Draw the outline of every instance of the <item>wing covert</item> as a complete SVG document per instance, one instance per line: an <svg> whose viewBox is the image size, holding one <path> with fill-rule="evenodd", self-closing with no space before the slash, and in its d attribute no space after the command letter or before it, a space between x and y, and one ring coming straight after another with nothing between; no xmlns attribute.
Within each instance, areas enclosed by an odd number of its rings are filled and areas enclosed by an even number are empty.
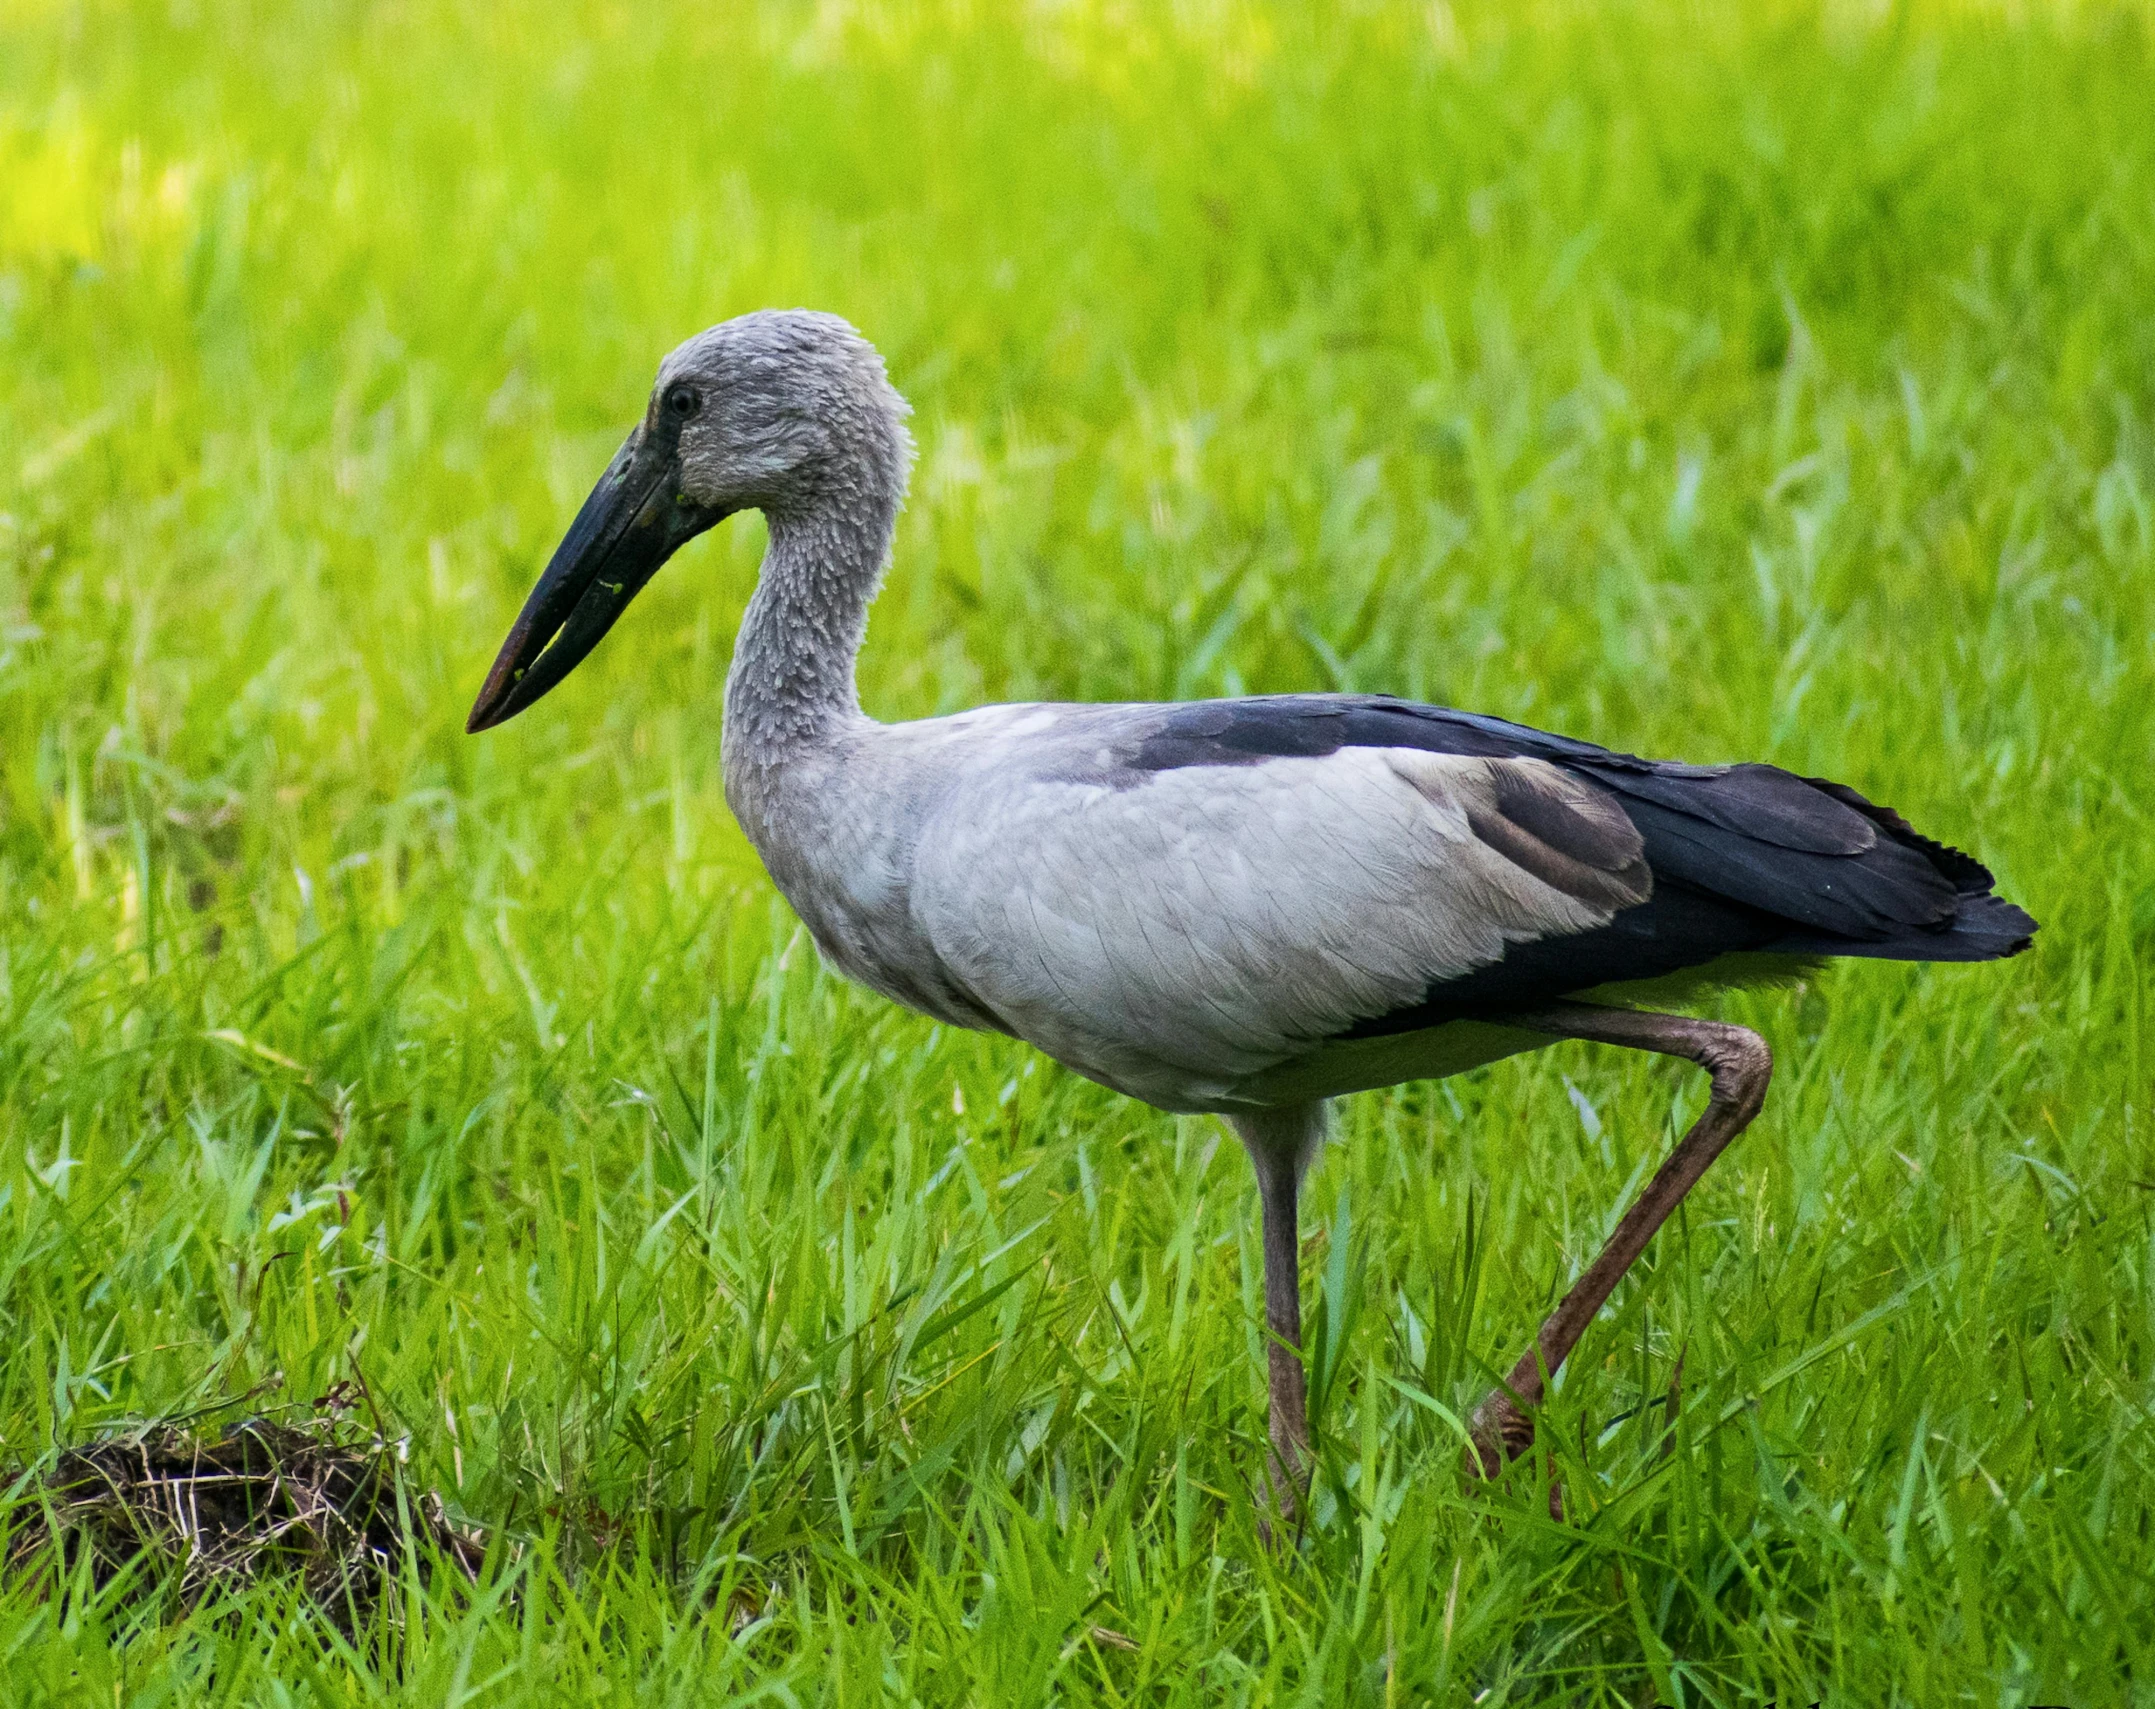
<svg viewBox="0 0 2155 1709"><path fill-rule="evenodd" d="M1360 1021L1411 1004L1433 984L1500 960L1508 945L1589 931L1652 893L1640 837L1614 795L1547 762L1362 747L1223 765L1185 765L1154 772L1134 789L1070 777L1013 778L1001 767L954 787L928 833L911 889L913 916L955 974L1013 1029L1084 1073L1170 1107L1187 1107Z"/></svg>

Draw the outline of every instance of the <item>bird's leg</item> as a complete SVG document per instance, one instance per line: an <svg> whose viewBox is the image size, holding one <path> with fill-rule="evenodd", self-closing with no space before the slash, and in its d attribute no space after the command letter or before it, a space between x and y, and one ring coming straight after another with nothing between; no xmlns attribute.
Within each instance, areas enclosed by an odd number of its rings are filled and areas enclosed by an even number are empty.
<svg viewBox="0 0 2155 1709"><path fill-rule="evenodd" d="M1272 1452L1269 1470L1276 1503L1283 1515L1291 1513L1305 1484L1310 1437L1306 1414L1307 1380L1302 1351L1298 1261L1299 1257L1298 1182L1292 1166L1260 1168L1268 1365L1268 1429Z"/></svg>
<svg viewBox="0 0 2155 1709"><path fill-rule="evenodd" d="M1307 1481L1310 1441L1306 1412L1307 1383L1301 1350L1298 1202L1300 1180L1323 1143L1324 1105L1311 1104L1239 1113L1227 1119L1253 1161L1260 1189L1269 1376L1269 1477L1274 1505L1284 1520L1293 1517Z"/></svg>
<svg viewBox="0 0 2155 1709"><path fill-rule="evenodd" d="M1528 1411L1542 1401L1545 1379L1554 1374L1657 1230L1724 1149L1752 1121L1762 1107L1773 1064L1767 1045L1757 1034L1741 1026L1664 1014L1563 1003L1506 1018L1510 1024L1540 1032L1682 1057L1708 1069L1712 1080L1708 1106L1622 1219L1605 1247L1542 1325L1534 1348L1521 1358L1502 1387L1488 1394L1470 1421L1471 1457L1484 1476L1493 1477L1533 1442L1534 1426Z"/></svg>

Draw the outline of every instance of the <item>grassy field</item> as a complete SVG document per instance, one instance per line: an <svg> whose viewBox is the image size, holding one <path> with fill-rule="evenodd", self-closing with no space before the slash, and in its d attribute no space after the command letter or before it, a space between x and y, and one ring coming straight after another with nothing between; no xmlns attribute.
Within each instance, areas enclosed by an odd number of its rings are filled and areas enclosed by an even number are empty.
<svg viewBox="0 0 2155 1709"><path fill-rule="evenodd" d="M476 1587L406 1562L401 1600L350 1640L278 1585L185 1611L154 1575L102 1588L21 1569L0 1580L0 1702L170 1704L2155 1704L2155 1169L2146 988L2155 939L2155 35L2145 8L1360 6L1324 24L1242 5L219 4L0 0L0 1460L23 1467L126 1416L305 1409L332 1392L409 1448L405 1474L491 1538ZM1122 1102L1008 1042L941 1031L823 974L720 799L716 692L762 542L746 517L684 552L565 689L484 740L460 725L509 617L675 341L765 304L832 308L878 340L915 408L922 460L862 676L871 711L910 718L990 699L1383 688L1693 760L1749 756L1847 780L1986 858L2046 929L2031 956L1978 970L1845 966L1803 990L1725 1001L1780 1053L1772 1103L1595 1325L1550 1410L1566 1523L1529 1475L1488 1490L1462 1477L1455 1419L1525 1340L1704 1089L1669 1065L1579 1046L1353 1102L1313 1187L1305 1268L1325 1464L1302 1553L1260 1550L1251 1498L1263 1433L1254 1187L1217 1125Z"/></svg>

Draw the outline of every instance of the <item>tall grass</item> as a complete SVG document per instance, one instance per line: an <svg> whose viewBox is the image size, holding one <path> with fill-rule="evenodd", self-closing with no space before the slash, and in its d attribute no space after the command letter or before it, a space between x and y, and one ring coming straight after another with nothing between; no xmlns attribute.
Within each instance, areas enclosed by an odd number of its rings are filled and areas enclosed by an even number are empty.
<svg viewBox="0 0 2155 1709"><path fill-rule="evenodd" d="M0 1583L0 1676L12 1701L86 1703L2155 1703L2155 1151L2143 1033L2155 914L2155 49L2145 8L1250 7L0 3L0 1452L22 1465L123 1415L357 1395L495 1546L470 1592L410 1568L405 1608L353 1644L274 1588L182 1614L136 1584ZM1851 782L1986 858L2046 927L2032 956L1994 969L1844 968L1802 991L1728 1000L1780 1053L1773 1101L1596 1324L1550 1409L1561 1524L1532 1475L1489 1490L1461 1476L1457 1420L1579 1267L1703 1090L1665 1065L1578 1046L1352 1102L1313 1190L1305 1260L1325 1461L1301 1554L1258 1547L1262 1355L1254 1189L1218 1127L1122 1102L1008 1043L942 1031L826 976L723 810L715 693L761 543L745 518L684 552L571 684L503 732L470 741L460 721L510 614L673 343L732 312L796 302L842 311L879 342L916 407L923 458L862 676L871 710L909 718L988 699L1385 688L1667 755L1760 758Z"/></svg>

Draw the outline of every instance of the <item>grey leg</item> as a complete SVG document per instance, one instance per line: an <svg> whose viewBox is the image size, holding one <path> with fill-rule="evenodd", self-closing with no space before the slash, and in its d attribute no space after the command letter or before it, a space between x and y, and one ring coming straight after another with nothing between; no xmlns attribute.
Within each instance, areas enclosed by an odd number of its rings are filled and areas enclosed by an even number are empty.
<svg viewBox="0 0 2155 1709"><path fill-rule="evenodd" d="M1262 1210L1265 1298L1268 1335L1270 1478L1274 1503L1283 1518L1293 1516L1307 1482L1310 1442L1306 1411L1306 1374L1301 1354L1298 1201L1300 1181L1322 1145L1325 1124L1324 1105L1320 1102L1233 1115L1226 1119L1247 1150L1257 1174Z"/></svg>
<svg viewBox="0 0 2155 1709"><path fill-rule="evenodd" d="M1653 1235L1728 1144L1753 1120L1762 1107L1773 1064L1767 1045L1756 1033L1736 1025L1654 1013L1564 1003L1507 1018L1510 1024L1553 1035L1646 1050L1688 1059L1707 1069L1712 1079L1708 1106L1621 1221L1606 1246L1542 1325L1535 1347L1519 1360L1504 1387L1491 1392L1476 1409L1470 1424L1474 1459L1483 1475L1493 1477L1531 1444L1535 1428L1527 1411L1543 1399L1545 1376L1554 1374Z"/></svg>

